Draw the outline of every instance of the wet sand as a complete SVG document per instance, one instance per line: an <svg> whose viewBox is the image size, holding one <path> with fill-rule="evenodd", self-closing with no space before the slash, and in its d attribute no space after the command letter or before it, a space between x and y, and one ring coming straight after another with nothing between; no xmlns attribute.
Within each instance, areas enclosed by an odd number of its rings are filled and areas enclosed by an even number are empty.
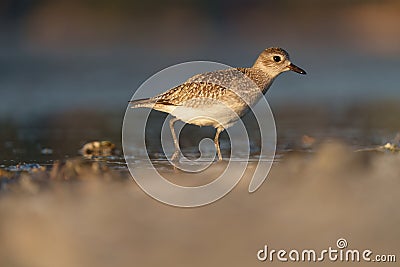
<svg viewBox="0 0 400 267"><path fill-rule="evenodd" d="M400 154L389 152L356 152L347 145L333 141L325 141L315 149L316 153L285 153L279 162L275 163L265 183L253 194L248 194L249 177L244 177L233 191L219 201L203 207L189 209L172 207L158 202L146 195L133 181L124 167L111 168L101 163L75 159L60 165L57 174L40 171L22 176L13 183L9 183L7 192L3 192L0 199L0 266L7 266L174 266L234 266L281 265L277 261L260 263L255 254L266 245L275 249L324 249L330 246L335 248L337 238L346 238L349 249L370 249L376 254L395 254L399 252L400 218L398 211L400 178ZM334 266L348 266L346 262L336 262ZM311 263L297 262L297 266L307 266ZM317 265L333 264L327 261ZM394 262L384 266L397 266Z"/></svg>

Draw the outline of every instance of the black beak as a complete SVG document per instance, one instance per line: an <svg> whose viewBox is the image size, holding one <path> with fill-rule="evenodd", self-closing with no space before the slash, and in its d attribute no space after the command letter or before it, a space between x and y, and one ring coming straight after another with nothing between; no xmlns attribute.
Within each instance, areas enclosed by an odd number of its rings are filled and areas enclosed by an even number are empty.
<svg viewBox="0 0 400 267"><path fill-rule="evenodd" d="M307 72L302 69L291 63L288 67L291 71L297 72L297 73L305 75L306 73Z"/></svg>

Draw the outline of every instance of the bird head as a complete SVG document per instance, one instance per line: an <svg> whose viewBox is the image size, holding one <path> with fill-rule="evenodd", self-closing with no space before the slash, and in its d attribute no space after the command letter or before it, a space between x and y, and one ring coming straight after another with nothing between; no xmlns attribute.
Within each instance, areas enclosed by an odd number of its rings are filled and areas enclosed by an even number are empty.
<svg viewBox="0 0 400 267"><path fill-rule="evenodd" d="M286 51L281 48L267 48L261 53L256 61L253 66L253 67L261 70L270 76L275 77L284 72L288 71L292 71L296 72L300 74L306 74L306 72L302 69L293 64L290 60L289 55Z"/></svg>

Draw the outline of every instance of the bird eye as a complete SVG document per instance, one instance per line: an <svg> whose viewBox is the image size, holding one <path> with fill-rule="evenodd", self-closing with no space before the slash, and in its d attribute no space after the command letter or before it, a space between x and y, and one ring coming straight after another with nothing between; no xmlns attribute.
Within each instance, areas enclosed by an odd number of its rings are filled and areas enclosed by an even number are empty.
<svg viewBox="0 0 400 267"><path fill-rule="evenodd" d="M280 62L281 61L281 57L279 56L273 56L273 60L276 62Z"/></svg>

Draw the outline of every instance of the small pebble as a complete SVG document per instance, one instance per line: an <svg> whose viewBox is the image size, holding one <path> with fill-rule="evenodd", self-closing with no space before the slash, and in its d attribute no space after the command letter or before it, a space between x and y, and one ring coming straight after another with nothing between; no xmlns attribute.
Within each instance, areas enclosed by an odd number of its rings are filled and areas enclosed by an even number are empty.
<svg viewBox="0 0 400 267"><path fill-rule="evenodd" d="M89 158L93 157L97 157L101 156L105 157L115 155L116 151L115 148L115 144L109 141L94 141L84 145L80 150L80 154L84 156L85 157L89 157Z"/></svg>

